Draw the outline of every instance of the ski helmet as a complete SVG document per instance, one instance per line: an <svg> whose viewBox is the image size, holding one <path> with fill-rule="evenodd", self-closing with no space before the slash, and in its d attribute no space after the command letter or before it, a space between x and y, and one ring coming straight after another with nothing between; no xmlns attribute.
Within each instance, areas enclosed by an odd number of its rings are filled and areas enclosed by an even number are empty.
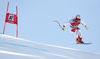
<svg viewBox="0 0 100 59"><path fill-rule="evenodd" d="M76 18L80 19L80 15L78 15L80 14L76 15Z"/></svg>
<svg viewBox="0 0 100 59"><path fill-rule="evenodd" d="M76 21L77 22L81 20L81 18L79 14L77 15L76 16L75 22Z"/></svg>

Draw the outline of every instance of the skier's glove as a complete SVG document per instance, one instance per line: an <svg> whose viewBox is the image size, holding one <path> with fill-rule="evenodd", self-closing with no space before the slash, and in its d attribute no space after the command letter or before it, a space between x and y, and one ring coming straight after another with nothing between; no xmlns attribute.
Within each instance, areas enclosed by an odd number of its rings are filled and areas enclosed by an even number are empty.
<svg viewBox="0 0 100 59"><path fill-rule="evenodd" d="M64 24L62 30L65 31L65 27Z"/></svg>
<svg viewBox="0 0 100 59"><path fill-rule="evenodd" d="M88 28L89 27L85 26L86 30L88 30Z"/></svg>

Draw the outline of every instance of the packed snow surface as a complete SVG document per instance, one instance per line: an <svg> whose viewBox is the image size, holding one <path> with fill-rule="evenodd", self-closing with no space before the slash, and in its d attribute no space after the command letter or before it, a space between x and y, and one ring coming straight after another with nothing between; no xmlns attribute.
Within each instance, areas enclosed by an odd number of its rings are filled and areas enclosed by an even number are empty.
<svg viewBox="0 0 100 59"><path fill-rule="evenodd" d="M1 34L0 37L0 59L98 59L100 58L100 54L96 53L89 52L75 49L64 47L52 45L40 43L32 41L27 40L14 37L6 35Z"/></svg>

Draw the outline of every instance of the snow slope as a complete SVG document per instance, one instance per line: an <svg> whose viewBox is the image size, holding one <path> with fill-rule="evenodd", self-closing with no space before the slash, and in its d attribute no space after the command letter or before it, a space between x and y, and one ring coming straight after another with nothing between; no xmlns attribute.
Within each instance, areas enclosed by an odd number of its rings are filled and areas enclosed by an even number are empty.
<svg viewBox="0 0 100 59"><path fill-rule="evenodd" d="M65 47L56 46L47 44L39 43L32 41L27 40L14 37L1 34L0 37L0 59L100 59L100 54L90 52L84 51L79 50Z"/></svg>

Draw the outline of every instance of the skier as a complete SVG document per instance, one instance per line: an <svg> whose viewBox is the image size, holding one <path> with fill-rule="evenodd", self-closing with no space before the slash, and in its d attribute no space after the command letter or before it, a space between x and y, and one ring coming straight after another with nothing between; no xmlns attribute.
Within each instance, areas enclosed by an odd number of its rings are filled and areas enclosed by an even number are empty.
<svg viewBox="0 0 100 59"><path fill-rule="evenodd" d="M82 37L80 29L78 26L80 24L81 24L88 30L87 26L86 25L81 19L80 15L76 15L76 18L74 18L68 21L69 22L65 22L65 24L64 24L62 29L65 31L65 28L66 24L70 23L71 32L75 32L74 33L76 32L76 44L83 43L85 42L82 41Z"/></svg>

